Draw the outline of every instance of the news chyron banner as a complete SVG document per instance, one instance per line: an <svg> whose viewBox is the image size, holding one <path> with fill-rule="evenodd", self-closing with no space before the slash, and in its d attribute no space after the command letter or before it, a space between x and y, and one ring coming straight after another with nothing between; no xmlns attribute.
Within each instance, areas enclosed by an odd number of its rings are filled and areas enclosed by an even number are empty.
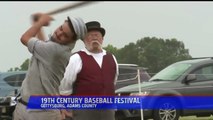
<svg viewBox="0 0 213 120"><path fill-rule="evenodd" d="M140 109L141 101L140 102L140 97L124 97L106 96L65 96L48 96L50 97L44 96L31 96L29 100L28 107L30 109L130 109Z"/></svg>
<svg viewBox="0 0 213 120"><path fill-rule="evenodd" d="M31 96L28 103L27 108L30 109L118 109L160 109L166 105L178 109L212 109L213 111L213 96Z"/></svg>

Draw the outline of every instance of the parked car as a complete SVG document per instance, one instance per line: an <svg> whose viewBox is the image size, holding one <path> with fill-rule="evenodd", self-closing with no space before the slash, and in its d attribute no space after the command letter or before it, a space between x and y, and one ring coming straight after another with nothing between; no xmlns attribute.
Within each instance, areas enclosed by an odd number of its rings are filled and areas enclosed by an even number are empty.
<svg viewBox="0 0 213 120"><path fill-rule="evenodd" d="M158 106L157 109L147 109L139 110L141 109L127 110L118 110L116 113L116 119L119 120L127 119L136 120L140 120L141 116L141 111L145 120L151 118L155 120L178 120L180 116L196 115L197 117L202 116L209 116L213 114L213 102L210 101L207 105L206 103L205 106L210 106L212 109L198 109L205 105L201 104L192 104L195 106L190 106L190 102L195 102L195 100L190 101L186 101L186 99L179 99L189 95L192 96L206 95L207 96L213 96L213 58L207 58L205 59L197 59L181 61L170 65L152 77L149 81L139 85L139 84L130 85L116 90L116 94L120 96L125 95L137 95L141 96L145 99L151 96L161 96L156 99L149 99L148 103L146 100L146 106L149 106L151 108ZM172 96L175 98L172 102L167 100L163 98L165 96ZM197 109L183 109L188 107L191 108L199 108ZM142 90L139 92L139 88ZM143 105L143 100L142 103Z"/></svg>
<svg viewBox="0 0 213 120"><path fill-rule="evenodd" d="M138 79L137 75L138 69L140 72L140 81L143 82L148 81L150 79L150 75L147 72L147 68L139 67L138 65L134 64L118 64L119 68L119 74L116 85L116 89L118 89L122 87L127 86L129 85L138 83Z"/></svg>
<svg viewBox="0 0 213 120"><path fill-rule="evenodd" d="M23 80L24 80L26 73L26 71L17 71L13 72L4 72L0 73L0 119L12 119L12 114L14 110L16 103L14 99L20 88Z"/></svg>

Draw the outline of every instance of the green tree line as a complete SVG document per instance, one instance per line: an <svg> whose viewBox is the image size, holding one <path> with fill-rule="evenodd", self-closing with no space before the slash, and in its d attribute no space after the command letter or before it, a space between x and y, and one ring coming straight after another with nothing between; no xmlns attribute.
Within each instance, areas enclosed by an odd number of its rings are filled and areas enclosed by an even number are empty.
<svg viewBox="0 0 213 120"><path fill-rule="evenodd" d="M156 73L167 66L175 62L192 58L190 54L189 55L189 50L185 48L184 43L175 39L163 39L154 37L150 38L151 37L147 37L140 39L135 43L130 43L122 48L118 49L112 45L108 45L107 47L104 47L106 50L114 54L118 61L118 63L123 63L136 64L142 67L148 68L148 71L151 75Z"/></svg>
<svg viewBox="0 0 213 120"><path fill-rule="evenodd" d="M29 59L26 59L21 65L20 67L11 68L7 71L24 71L28 69L29 63Z"/></svg>

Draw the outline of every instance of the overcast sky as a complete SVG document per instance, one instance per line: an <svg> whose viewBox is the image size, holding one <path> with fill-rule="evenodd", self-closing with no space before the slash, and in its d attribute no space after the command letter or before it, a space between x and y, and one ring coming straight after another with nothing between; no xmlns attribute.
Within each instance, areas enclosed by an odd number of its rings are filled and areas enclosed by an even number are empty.
<svg viewBox="0 0 213 120"><path fill-rule="evenodd" d="M213 2L93 2L95 3L54 15L55 21L52 22L50 26L44 29L47 35L52 33L58 26L62 24L67 16L82 17L85 22L95 20L99 21L106 30L106 34L103 46L110 44L118 48L121 48L133 41L135 44L137 40L146 37L154 37L166 39L176 38L177 40L181 41L185 44L185 48L189 50L190 55L193 57L198 57L213 56ZM55 2L0 2L0 13L1 17L0 21L0 33L1 37L0 52L1 57L0 62L0 72L3 72L15 67L19 67L26 59L31 57L31 56L26 47L21 44L20 39L21 35L30 27L30 15L37 12L47 12L66 5L77 3L75 2ZM74 52L84 47L82 41L78 41L75 47Z"/></svg>

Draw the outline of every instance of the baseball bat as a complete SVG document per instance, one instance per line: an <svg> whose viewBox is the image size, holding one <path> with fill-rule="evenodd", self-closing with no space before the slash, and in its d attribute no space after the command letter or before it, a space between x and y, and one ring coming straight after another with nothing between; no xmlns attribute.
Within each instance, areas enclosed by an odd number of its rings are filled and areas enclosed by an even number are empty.
<svg viewBox="0 0 213 120"><path fill-rule="evenodd" d="M74 4L70 4L66 6L64 6L60 8L47 12L47 14L52 15L54 15L62 12L76 8L81 6L81 7L90 3L93 3L90 1L86 1L82 2Z"/></svg>

